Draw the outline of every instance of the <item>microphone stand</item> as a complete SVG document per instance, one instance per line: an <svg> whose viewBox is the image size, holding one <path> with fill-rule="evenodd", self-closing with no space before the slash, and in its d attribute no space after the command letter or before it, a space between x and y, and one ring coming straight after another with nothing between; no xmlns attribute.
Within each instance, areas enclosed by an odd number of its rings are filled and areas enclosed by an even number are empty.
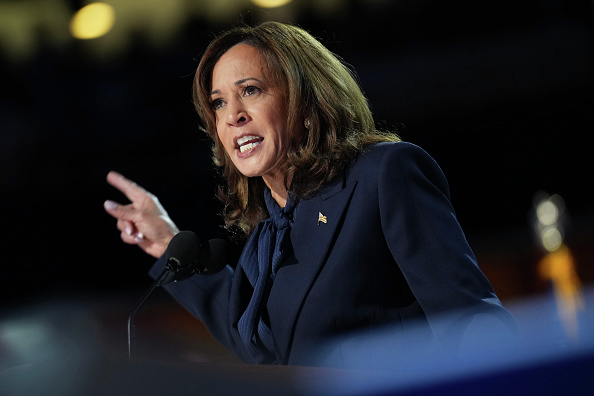
<svg viewBox="0 0 594 396"><path fill-rule="evenodd" d="M129 359L132 359L132 351L135 346L135 332L134 319L137 313L146 301L156 288L160 286L164 280L168 278L171 274L175 272L173 268L168 265L167 267L158 278L147 291L135 309L131 313L128 318L128 355Z"/></svg>
<svg viewBox="0 0 594 396"><path fill-rule="evenodd" d="M161 285L186 279L195 274L202 274L206 275L219 272L226 265L228 252L227 242L222 239L217 239L209 240L204 246L200 243L197 235L190 231L181 231L173 237L166 251L166 257L169 256L166 263L165 269L144 295L137 307L132 311L128 318L128 356L131 360L136 341L135 334L134 317L154 290Z"/></svg>

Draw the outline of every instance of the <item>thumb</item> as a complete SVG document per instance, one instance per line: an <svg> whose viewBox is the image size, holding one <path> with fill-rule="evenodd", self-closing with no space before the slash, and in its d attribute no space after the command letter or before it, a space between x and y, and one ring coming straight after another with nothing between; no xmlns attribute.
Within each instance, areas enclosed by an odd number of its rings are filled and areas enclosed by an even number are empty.
<svg viewBox="0 0 594 396"><path fill-rule="evenodd" d="M115 202L107 199L104 203L104 210L112 216L117 219L132 220L132 215L131 211L126 208L126 207Z"/></svg>

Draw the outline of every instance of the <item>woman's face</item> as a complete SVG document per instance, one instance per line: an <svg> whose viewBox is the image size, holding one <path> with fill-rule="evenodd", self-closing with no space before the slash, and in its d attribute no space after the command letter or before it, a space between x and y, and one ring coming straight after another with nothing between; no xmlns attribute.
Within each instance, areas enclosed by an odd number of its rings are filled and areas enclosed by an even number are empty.
<svg viewBox="0 0 594 396"><path fill-rule="evenodd" d="M215 115L217 134L233 163L240 172L249 177L262 176L269 187L272 180L280 181L284 180L284 167L291 141L287 125L287 105L282 88L272 82L268 75L262 56L256 48L246 44L237 44L222 55L213 69L211 85L210 102Z"/></svg>

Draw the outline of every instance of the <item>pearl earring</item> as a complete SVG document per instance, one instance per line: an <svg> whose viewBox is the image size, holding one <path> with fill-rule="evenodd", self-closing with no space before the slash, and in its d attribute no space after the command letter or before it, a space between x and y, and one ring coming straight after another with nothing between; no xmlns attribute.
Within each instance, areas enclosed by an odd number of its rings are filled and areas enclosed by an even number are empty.
<svg viewBox="0 0 594 396"><path fill-rule="evenodd" d="M304 121L305 128L308 129L310 128L311 124L311 122L309 118L306 118Z"/></svg>

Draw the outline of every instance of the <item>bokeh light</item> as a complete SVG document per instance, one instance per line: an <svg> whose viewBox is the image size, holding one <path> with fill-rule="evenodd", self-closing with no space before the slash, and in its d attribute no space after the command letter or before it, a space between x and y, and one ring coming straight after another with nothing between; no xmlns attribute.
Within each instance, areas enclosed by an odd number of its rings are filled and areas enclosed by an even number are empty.
<svg viewBox="0 0 594 396"><path fill-rule="evenodd" d="M74 14L70 24L70 29L72 36L78 39L93 39L103 36L109 32L113 26L115 19L115 12L113 7L109 4L97 2L87 5Z"/></svg>
<svg viewBox="0 0 594 396"><path fill-rule="evenodd" d="M559 213L557 206L550 200L546 200L541 202L536 209L537 216L540 223L546 226L549 226L553 224L557 221Z"/></svg>
<svg viewBox="0 0 594 396"><path fill-rule="evenodd" d="M561 245L563 241L563 236L560 230L556 226L552 226L544 229L541 233L541 241L542 245L547 251L551 252L557 250Z"/></svg>
<svg viewBox="0 0 594 396"><path fill-rule="evenodd" d="M252 3L256 5L257 6L264 8L275 8L283 6L291 2L293 0L252 0Z"/></svg>

